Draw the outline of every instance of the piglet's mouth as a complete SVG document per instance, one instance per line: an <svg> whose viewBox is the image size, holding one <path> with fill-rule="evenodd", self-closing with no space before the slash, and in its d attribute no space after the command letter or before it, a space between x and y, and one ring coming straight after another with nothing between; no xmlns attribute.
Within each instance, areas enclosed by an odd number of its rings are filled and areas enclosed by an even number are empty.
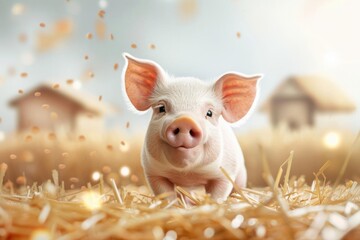
<svg viewBox="0 0 360 240"><path fill-rule="evenodd" d="M184 168L191 165L192 164L198 159L201 154L201 149L200 145L198 145L194 147L187 147L182 145L174 147L168 144L165 144L162 149L164 153L166 158L169 163L178 168Z"/></svg>
<svg viewBox="0 0 360 240"><path fill-rule="evenodd" d="M173 147L176 149L180 151L185 151L193 149L194 147L180 146L178 147Z"/></svg>
<svg viewBox="0 0 360 240"><path fill-rule="evenodd" d="M169 149L169 150L174 152L176 151L183 152L185 153L190 151L195 150L197 149L199 145L195 146L195 147L183 145L177 146L173 146L166 142L165 143L165 148Z"/></svg>

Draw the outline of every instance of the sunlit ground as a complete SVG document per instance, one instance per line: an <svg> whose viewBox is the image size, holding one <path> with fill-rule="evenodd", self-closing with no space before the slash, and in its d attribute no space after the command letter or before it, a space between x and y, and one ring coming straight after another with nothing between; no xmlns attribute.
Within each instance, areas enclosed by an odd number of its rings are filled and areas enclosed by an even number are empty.
<svg viewBox="0 0 360 240"><path fill-rule="evenodd" d="M129 140L124 144L124 140L100 141L75 137L71 139L62 139L55 133L57 141L45 134L38 132L31 134L31 141L27 136L14 137L6 136L0 151L1 157L6 160L0 166L1 193L0 212L2 217L0 221L1 236L18 239L70 239L89 238L106 239L110 238L121 239L179 239L184 238L227 239L232 238L321 239L337 238L356 239L360 216L360 191L357 180L351 176L358 176L357 170L352 167L358 159L358 140L355 135L336 130L326 131L316 134L310 129L295 133L271 129L261 131L261 135L243 135L239 137L247 162L249 178L249 188L238 189L224 202L215 201L202 193L192 194L181 188L176 188L179 197L174 201L166 199L167 194L155 198L145 185L139 158L140 148L139 139ZM121 146L127 145L126 152ZM282 153L285 157L277 159Z"/></svg>

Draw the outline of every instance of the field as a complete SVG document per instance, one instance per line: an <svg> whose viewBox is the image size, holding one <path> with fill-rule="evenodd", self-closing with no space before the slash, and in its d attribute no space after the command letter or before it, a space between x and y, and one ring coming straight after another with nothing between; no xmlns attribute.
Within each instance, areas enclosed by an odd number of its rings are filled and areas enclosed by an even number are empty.
<svg viewBox="0 0 360 240"><path fill-rule="evenodd" d="M293 159L292 174L299 177L303 175L307 179L307 183L310 184L315 172L327 163L326 176L328 181L333 182L338 177L340 168L344 165L344 161L348 157L349 162L344 173L344 180L359 180L360 172L360 141L354 142L356 138L356 134L339 128L330 128L319 129L306 128L300 131L291 132L284 128L278 129L263 129L250 132L240 135L239 140L243 150L249 175L249 184L255 186L264 186L265 183L263 179L258 177L262 174L261 160L261 154L265 155L270 164L270 170L274 176L277 172L279 167L293 150Z"/></svg>
<svg viewBox="0 0 360 240"><path fill-rule="evenodd" d="M139 160L142 136L138 136L132 139L127 139L125 134L114 133L91 137L80 134L67 135L60 132L42 132L37 129L32 130L17 136L9 136L1 145L0 152L1 166L0 237L11 239L198 239L358 239L360 220L360 189L358 185L360 150L356 135L339 130L334 130L341 139L336 148L323 141L327 131L307 129L301 132L289 132L280 129L251 132L239 136L246 160L249 177L249 187L242 189L236 188L226 202L214 202L209 196L202 194L191 194L178 186L177 190L179 198L174 201L168 201L165 195L153 197L145 185ZM222 169L225 176L227 169Z"/></svg>
<svg viewBox="0 0 360 240"><path fill-rule="evenodd" d="M19 176L24 176L30 185L36 182L41 183L51 178L51 171L56 168L59 172L60 180L64 182L67 189L71 186L78 188L90 182L94 182L92 178L93 171L104 174L106 180L114 177L117 184L126 185L130 183L137 185L144 185L144 180L140 163L140 152L144 136L137 134L130 137L128 132L114 131L110 133L87 135L80 133L51 132L32 129L27 132L16 135L9 135L5 141L0 144L0 160L9 166L5 180L11 180L14 184ZM285 129L262 129L239 135L239 141L243 151L248 171L248 180L249 186L259 187L267 185L262 176L261 154L265 155L269 162L271 174L276 175L280 165L288 158L289 154L293 151L292 175L299 177L303 175L307 180L310 185L315 172L328 161L328 167L326 171L327 180L334 182L342 165L347 156L351 152L349 163L344 172L345 180L357 180L360 175L360 150L358 142L353 145L356 134L339 129L326 130L310 129L294 132L290 132ZM337 133L338 145L329 147L324 140L328 132ZM119 172L122 166L129 167L130 171L129 175L124 177Z"/></svg>

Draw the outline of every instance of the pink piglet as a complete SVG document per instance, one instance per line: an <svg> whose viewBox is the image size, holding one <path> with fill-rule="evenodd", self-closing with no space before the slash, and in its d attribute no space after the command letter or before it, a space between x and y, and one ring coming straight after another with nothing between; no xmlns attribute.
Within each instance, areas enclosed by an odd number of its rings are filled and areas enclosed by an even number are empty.
<svg viewBox="0 0 360 240"><path fill-rule="evenodd" d="M223 167L239 187L246 187L247 173L242 152L231 126L245 119L253 109L259 92L259 83L262 75L247 76L243 74L232 72L224 74L213 83L205 82L193 77L173 77L167 74L159 65L152 61L135 58L124 53L125 63L122 80L123 88L128 101L133 109L140 112L152 109L152 116L147 131L142 151L142 164L147 182L155 195L170 191L175 195L174 186L189 188L203 186L213 199L226 199L232 191L232 184L221 171L219 167Z"/></svg>

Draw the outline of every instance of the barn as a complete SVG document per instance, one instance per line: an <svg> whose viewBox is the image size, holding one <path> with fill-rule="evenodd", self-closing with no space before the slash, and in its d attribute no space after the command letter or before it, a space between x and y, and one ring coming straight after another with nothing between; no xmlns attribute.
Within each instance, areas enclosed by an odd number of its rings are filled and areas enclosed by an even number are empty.
<svg viewBox="0 0 360 240"><path fill-rule="evenodd" d="M350 99L335 83L328 79L316 76L291 76L279 85L271 95L267 101L261 106L260 110L269 113L271 124L274 126L281 124L285 124L290 129L295 130L305 126L313 126L315 123L315 113L343 113L355 111L355 104Z"/></svg>
<svg viewBox="0 0 360 240"><path fill-rule="evenodd" d="M104 114L112 112L112 108L101 101L100 102L98 97L87 94L70 86L61 86L57 84L53 85L48 83L43 83L24 93L10 101L10 106L16 108L18 116L17 119L17 129L19 132L35 127L48 130L83 131L90 130L94 131L103 129Z"/></svg>

